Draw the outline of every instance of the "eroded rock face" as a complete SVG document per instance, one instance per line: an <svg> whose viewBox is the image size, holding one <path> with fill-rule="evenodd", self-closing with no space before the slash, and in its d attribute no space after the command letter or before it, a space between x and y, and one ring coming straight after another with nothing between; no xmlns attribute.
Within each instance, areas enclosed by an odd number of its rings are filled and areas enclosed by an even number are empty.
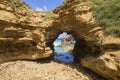
<svg viewBox="0 0 120 80"><path fill-rule="evenodd" d="M73 35L73 36L76 41L75 49L74 50L76 54L73 56L79 57L85 50L86 54L89 52L94 53L98 47L101 53L101 48L99 48L103 39L102 28L95 24L94 20L92 17L92 12L89 6L85 5L87 4L87 2L79 3L77 3L73 1L68 1L68 3L67 7L65 6L58 7L54 12L56 16L56 18L54 19L55 16L46 15L48 14L46 13L45 13L34 11L31 9L25 4L24 4L18 0L15 0L12 2L8 0L5 0L0 2L0 16L1 14L0 21L1 26L0 28L1 54L1 62L17 59L37 59L51 56L53 54L51 49L53 48L53 44L52 44L59 34L65 31ZM94 49L95 50L91 51L92 48L90 47L94 47ZM83 49L82 53L81 51L80 53L79 49ZM84 47L88 47L86 48L84 50ZM15 6L12 5L15 4ZM75 6L78 5L77 7ZM7 57L6 59L4 58ZM19 7L18 5L19 3Z"/></svg>
<svg viewBox="0 0 120 80"><path fill-rule="evenodd" d="M5 62L10 60L21 59L36 59L45 58L50 56L53 55L52 50L49 48L48 47L46 51L45 36L44 38L45 29L42 27L47 26L48 22L47 24L42 21L41 16L41 12L34 11L27 6L27 5L23 3L18 0L15 0L11 2L8 1L10 0L2 0L4 1L0 1L0 26L1 24L0 31L0 63ZM15 3L17 3L16 5L12 5ZM17 9L20 8L19 10ZM20 6L17 6L18 5Z"/></svg>
<svg viewBox="0 0 120 80"><path fill-rule="evenodd" d="M96 24L92 15L92 11L90 7L88 6L89 2L89 0L84 0L84 2L79 3L74 0L68 0L67 4L65 6L61 6L55 9L54 11L54 15L57 15L51 17L45 13L34 11L31 9L26 5L22 3L18 0L14 0L13 2L8 2L11 0L0 0L0 51L0 63L7 61L18 59L36 59L45 58L49 57L53 55L53 43L60 33L65 32L69 33L67 34L72 34L76 42L74 50L74 55L77 60L81 57L82 59L81 61L82 65L94 71L108 79L113 80L119 80L120 78L119 69L120 65L119 60L119 51L118 52L114 52L110 50L109 52L106 51L107 47L111 48L111 45L107 45L103 44L104 42L103 32L101 27ZM22 6L11 6L12 3L12 5L17 2L18 5L19 1ZM119 50L119 44L118 46L117 50Z"/></svg>
<svg viewBox="0 0 120 80"><path fill-rule="evenodd" d="M76 35L79 38L81 38L81 36L84 37L85 40L88 41L86 40L90 41L88 40L93 41L100 41L100 38L101 38L104 36L102 36L100 37L100 34L102 35L102 28L96 24L95 23L92 13L91 8L88 6L89 2L76 3L74 0L73 1L69 0L68 1L67 3L69 3L65 5L67 6L62 6L57 8L54 12L58 14L59 14L58 23L57 23L54 25L58 24L60 26L60 30L62 31L66 31L70 33L75 33L72 35ZM102 38L101 41L102 40L103 40Z"/></svg>
<svg viewBox="0 0 120 80"><path fill-rule="evenodd" d="M87 56L82 59L81 62L82 65L90 69L104 77L108 79L109 80L120 80L120 51L112 51L114 52L110 51L112 52L105 52L105 54L97 57Z"/></svg>
<svg viewBox="0 0 120 80"><path fill-rule="evenodd" d="M17 59L36 59L48 57L52 55L52 52L50 48L48 51L48 48L46 52L45 50L45 42L41 39L44 39L43 34L45 33L42 31L45 31L41 29L41 33L38 29L34 28L33 29L24 27L23 29L21 26L21 25L12 24L8 25L10 24L6 24L6 22L2 22L2 26L1 24L2 27L0 29L1 33L0 31L0 62L1 62Z"/></svg>
<svg viewBox="0 0 120 80"><path fill-rule="evenodd" d="M87 55L86 57L82 58L81 63L83 66L88 68L104 77L108 79L109 80L120 80L120 68L119 70L120 66L120 39L118 38L106 37L104 42L102 46L103 46L104 52L104 54L98 55L95 57L96 56Z"/></svg>
<svg viewBox="0 0 120 80"><path fill-rule="evenodd" d="M67 32L68 34L72 34L72 35L74 38L76 42L74 52L75 54L73 55L77 57L79 56L83 56L87 54L87 53L90 54L89 52L93 53L93 55L96 51L97 53L96 48L97 47L100 51L100 52L96 54L99 54L102 50L100 49L103 49L98 47L101 47L101 43L103 40L104 39L103 34L102 28L98 26L95 22L93 17L92 14L91 8L88 5L87 7L88 2L77 3L73 0L74 1L70 0L68 1L66 6L61 6L55 9L54 12L55 13L58 15L57 19L54 21L53 22L51 26L46 29L46 36L45 36L47 40L46 39L47 45L53 46L52 45L53 41L56 39L59 34L63 32ZM94 49L92 52L92 47L94 47ZM86 52L85 54L83 53Z"/></svg>

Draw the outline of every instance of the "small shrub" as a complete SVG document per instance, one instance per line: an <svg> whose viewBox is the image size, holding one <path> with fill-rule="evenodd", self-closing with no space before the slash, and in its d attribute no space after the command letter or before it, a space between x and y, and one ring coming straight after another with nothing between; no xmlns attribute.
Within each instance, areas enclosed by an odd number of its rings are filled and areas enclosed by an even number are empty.
<svg viewBox="0 0 120 80"><path fill-rule="evenodd" d="M65 6L63 7L67 6L67 3L72 0L64 0L64 1L61 6ZM78 2L78 3L82 1L83 0L74 0L74 2Z"/></svg>
<svg viewBox="0 0 120 80"><path fill-rule="evenodd" d="M8 4L14 11L26 9L24 8L29 7L28 5L24 4L25 3L20 0L6 0Z"/></svg>
<svg viewBox="0 0 120 80"><path fill-rule="evenodd" d="M43 16L41 16L45 19L43 20L52 19L56 19L56 15L51 11L45 11L47 12L43 12Z"/></svg>

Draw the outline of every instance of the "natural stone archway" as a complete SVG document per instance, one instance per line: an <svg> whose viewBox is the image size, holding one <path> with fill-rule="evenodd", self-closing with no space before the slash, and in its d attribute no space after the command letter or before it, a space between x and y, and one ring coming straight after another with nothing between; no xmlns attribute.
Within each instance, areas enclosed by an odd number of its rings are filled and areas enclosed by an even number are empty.
<svg viewBox="0 0 120 80"><path fill-rule="evenodd" d="M99 52L100 51L100 52L96 54L98 54L102 52L102 49L100 50L100 44L98 40L97 39L98 37L94 34L96 33L92 33L88 32L91 30L86 30L88 26L86 25L88 24L83 24L85 25L83 26L79 26L79 29L75 30L74 28L75 28L74 24L73 26L70 26L70 24L66 24L66 26L61 25L59 25L63 23L58 23L56 24L52 24L54 25L46 29L46 33L45 38L46 36L45 40L46 38L46 43L47 45L45 46L49 47L50 46L53 50L53 44L52 44L57 37L57 36L63 32L67 32L68 34L72 34L76 42L75 46L74 53L77 53L73 56L78 56L78 55L82 57L83 56L88 54L93 53L93 56L96 50L97 52L97 48ZM83 33L84 32L86 32L81 34L80 28L81 30L84 26ZM77 23L79 24L77 25L82 24L84 23ZM81 35L83 34L88 34L86 35ZM94 26L96 25L92 25L90 26ZM92 49L93 47L94 49L94 50ZM71 22L72 24L72 21ZM57 25L59 26L56 26ZM78 33L80 34L77 34ZM89 34L91 35L88 35ZM91 36L92 35L94 36Z"/></svg>
<svg viewBox="0 0 120 80"><path fill-rule="evenodd" d="M8 2L12 0L0 0L0 52L0 63L6 62L7 61L19 59L29 59L33 60L51 57L52 56L54 55L53 50L53 42L57 37L57 36L63 32L67 32L68 34L72 34L76 42L74 50L74 54L75 58L78 62L79 58L81 58L80 63L81 61L81 65L88 68L106 78L110 80L119 80L120 78L120 59L120 43L120 39L116 39L112 38L108 39L107 44L104 40L103 32L101 27L96 24L94 18L92 14L92 11L88 4L90 0L84 0L81 3L75 2L77 0L68 0L67 4L63 6L61 6L55 9L52 13L51 15L47 15L47 13L39 12L33 10L29 8L26 4L22 3L22 6L16 8L16 6L13 6L14 3ZM15 3L20 4L19 0L14 0ZM115 39L118 43L114 43ZM53 14L52 18L51 16Z"/></svg>
<svg viewBox="0 0 120 80"><path fill-rule="evenodd" d="M52 25L45 29L45 37L47 46L50 46L53 50L53 44L52 46L53 41L57 38L57 36L63 32L67 32L68 34L72 34L76 42L74 52L75 53L74 56L79 57L77 56L82 57L85 55L91 54L92 53L94 55L99 55L97 54L102 53L102 49L101 44L104 39L103 36L103 32L101 27L100 27L96 24L95 24L93 19L91 19L92 17L92 13L90 8L88 7L87 9L83 10L78 10L78 12L73 11L75 10L74 8L70 9L71 10L61 7L63 8L59 7L61 8L57 8L54 12L57 14L59 14L59 17L54 21L53 21Z"/></svg>
<svg viewBox="0 0 120 80"><path fill-rule="evenodd" d="M82 9L78 9L75 7L74 6L76 3L71 3L70 1L69 6L68 4L69 7L62 6L57 8L54 12L56 16L56 19L45 19L43 13L37 12L32 10L27 6L24 4L26 10L20 11L16 9L11 9L13 8L8 9L6 4L10 4L6 2L8 1L4 1L0 3L4 6L0 6L1 8L0 13L2 17L0 18L1 22L0 35L1 46L0 46L3 51L2 50L0 55L1 57L0 63L1 62L17 59L37 59L49 57L52 55L53 55L53 42L57 37L60 33L65 32L72 34L76 41L76 43L74 51L74 56L78 56L77 57L86 55L92 53L96 53L94 52L98 51L102 52L101 45L101 43L103 39L102 28L95 24L90 7L82 6ZM6 46L9 41L10 47ZM72 6L70 6L71 4L75 4ZM21 45L21 47L23 48L19 49ZM14 54L17 52L19 54ZM4 55L2 54L4 51ZM81 51L82 49L82 53Z"/></svg>

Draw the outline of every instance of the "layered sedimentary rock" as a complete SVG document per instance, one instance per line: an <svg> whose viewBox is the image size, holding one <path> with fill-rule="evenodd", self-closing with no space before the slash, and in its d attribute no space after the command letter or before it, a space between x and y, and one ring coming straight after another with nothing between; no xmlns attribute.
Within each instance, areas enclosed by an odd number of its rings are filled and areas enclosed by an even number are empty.
<svg viewBox="0 0 120 80"><path fill-rule="evenodd" d="M74 50L75 55L74 53L75 58L76 57L81 56L87 55L85 54L90 54L90 53L94 55L94 53L98 54L102 52L101 43L104 40L102 28L95 23L90 6L88 6L89 2L84 2L80 3L70 0L68 0L67 4L65 6L61 6L55 9L54 12L55 13L59 16L57 18L54 22L53 20L52 26L48 27L46 30L47 33L46 37L50 39L48 41L47 39L47 44L52 46L52 43L59 34L63 32L67 32L67 33L72 35L74 38L76 42ZM91 51L92 47L94 47L93 52L92 49Z"/></svg>
<svg viewBox="0 0 120 80"><path fill-rule="evenodd" d="M0 62L3 62L11 60L20 59L37 59L49 57L53 54L51 49L53 49L53 44L52 44L59 34L63 32L67 32L73 35L73 36L76 41L76 43L74 51L75 53L74 55L78 61L78 59L80 56L84 56L90 53L94 55L94 54L95 52L99 52L95 54L100 54L102 48L101 47L101 43L103 39L102 30L102 28L97 25L94 21L92 14L91 8L85 4L87 4L87 2L79 3L77 3L73 1L69 1L67 2L67 6L61 6L54 10L54 13L50 12L46 13L34 11L31 9L25 4L24 4L18 0L11 1L9 0L1 0L0 3L0 16L1 14L0 21L1 26L0 29L0 43L1 47L0 54Z"/></svg>
<svg viewBox="0 0 120 80"><path fill-rule="evenodd" d="M102 27L96 24L93 16L91 7L89 5L90 1L88 0L84 0L81 2L76 2L76 0L67 0L67 3L57 8L52 12L53 11L47 12L41 12L35 11L31 9L25 4L24 3L19 1L20 0L0 0L0 63L7 61L18 59L38 59L45 58L49 57L54 54L53 51L53 43L60 33L65 32L72 35L74 38L76 42L74 50L74 55L77 62L81 57L81 64L86 67L90 69L104 77L110 80L119 80L120 78L119 70L120 64L119 62L120 54L119 50L120 46L119 44L111 43L106 43L104 40L103 34Z"/></svg>
<svg viewBox="0 0 120 80"><path fill-rule="evenodd" d="M27 6L27 5L22 2L21 2L18 0L8 1L10 0L1 0L0 3L0 26L1 24L0 29L0 63L11 60L20 59L37 59L44 58L48 57L52 55L52 51L51 49L46 47L44 36L45 30L43 27L48 25L42 21L41 17L41 13L36 11L34 11Z"/></svg>
<svg viewBox="0 0 120 80"><path fill-rule="evenodd" d="M85 2L79 3L70 0L70 2L69 0L65 6L58 7L54 12L60 15L59 16L59 17L55 24L54 22L55 27L58 26L59 32L65 31L73 35L73 36L76 41L75 47L74 49L74 53L75 59L78 58L82 58L81 63L83 66L88 68L99 74L104 77L110 80L118 80L120 79L119 75L120 76L118 72L119 72L119 61L118 63L120 46L117 42L117 44L112 41L109 44L109 42L110 39L107 40L109 41L105 41L103 35L102 28L100 27L96 24L92 15L92 11L90 7L88 6L89 2ZM112 55L117 54L117 56L110 56L110 54ZM60 29L59 27L60 25ZM111 43L112 42L114 43Z"/></svg>
<svg viewBox="0 0 120 80"><path fill-rule="evenodd" d="M120 80L120 72L119 74L120 70L120 39L118 38L114 38L106 37L106 39L103 44L104 54L99 55L95 57L96 56L92 56L88 55L86 57L82 58L81 63L83 66L88 68L99 74L104 77L108 79L109 80Z"/></svg>
<svg viewBox="0 0 120 80"><path fill-rule="evenodd" d="M87 56L85 57L81 60L81 64L86 67L97 73L106 78L109 80L120 80L120 51L113 51L109 52L105 52L105 54L100 56L95 57L91 56Z"/></svg>

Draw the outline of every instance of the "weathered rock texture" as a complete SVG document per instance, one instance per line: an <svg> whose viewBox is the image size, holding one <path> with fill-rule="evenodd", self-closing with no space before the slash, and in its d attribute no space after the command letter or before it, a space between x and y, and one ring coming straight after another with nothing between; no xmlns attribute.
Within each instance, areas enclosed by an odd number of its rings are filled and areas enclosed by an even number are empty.
<svg viewBox="0 0 120 80"><path fill-rule="evenodd" d="M8 0L1 0L0 3L0 26L1 24L0 29L0 63L3 62L11 60L20 59L36 59L48 57L52 55L52 51L51 49L46 47L45 45L44 36L45 31L44 26L48 26L46 25L49 24L49 22L47 23L45 23L42 21L41 14L42 13L34 11L27 6L27 5L22 2L21 2L18 0L12 0L14 1Z"/></svg>
<svg viewBox="0 0 120 80"><path fill-rule="evenodd" d="M57 37L59 34L65 31L72 34L77 42L75 47L75 51L78 50L79 46L79 45L90 48L92 46L96 46L100 47L100 44L97 43L100 43L102 40L101 36L102 34L102 28L97 25L94 23L94 19L92 17L92 12L89 6L85 5L87 4L86 2L80 3L80 4L73 1L68 1L68 3L67 7L65 6L58 7L55 11L53 12L57 14L53 14L52 12L48 12L46 13L34 11L31 9L25 4L24 3L17 0L9 1L11 0L1 0L0 3L0 16L1 14L0 21L1 26L0 29L0 43L1 47L0 54L1 59L0 62L17 59L37 59L51 56L53 54L51 49L53 49L53 42ZM78 52L76 52L75 56L78 55L79 50ZM90 50L87 50L86 53L87 55L87 52ZM57 15L55 16L50 16L52 15ZM80 6L75 6L78 5ZM80 55L83 53L79 54Z"/></svg>
<svg viewBox="0 0 120 80"><path fill-rule="evenodd" d="M22 2L18 0L0 0L0 63L11 60L20 59L37 59L49 57L54 54L52 53L53 47L53 43L60 33L65 32L69 33L67 34L72 34L76 42L74 50L74 55L76 60L78 60L81 56L82 60L81 61L82 65L94 71L108 79L113 80L120 80L120 75L119 73L120 69L119 60L120 56L120 52L113 52L113 48L116 50L116 47L111 48L111 44L112 45L116 46L116 44L112 43L108 44L105 44L103 34L102 28L95 23L92 13L92 9L88 6L90 2L88 1L90 0L83 0L83 2L76 2L76 0L68 0L66 5L61 6L57 8L53 11L45 13L41 12L34 11L27 6L27 5ZM118 48L117 49L118 51L120 45L117 45Z"/></svg>
<svg viewBox="0 0 120 80"><path fill-rule="evenodd" d="M90 69L104 77L108 79L109 80L120 80L120 51L112 51L114 52L110 51L112 52L105 52L105 54L97 57L89 56L84 57L81 61L81 64L86 67Z"/></svg>
<svg viewBox="0 0 120 80"><path fill-rule="evenodd" d="M90 56L90 55L83 58L82 57L81 63L82 65L88 68L101 75L109 80L120 80L120 72L119 74L120 70L120 39L118 38L116 38L106 37L106 39L103 45L104 50L104 54L96 56L97 57Z"/></svg>
<svg viewBox="0 0 120 80"><path fill-rule="evenodd" d="M66 5L67 6L61 6L54 10L54 14L55 13L59 15L55 21L53 21L52 26L51 26L46 29L47 34L46 37L50 40L46 40L48 45L52 45L52 42L56 39L59 34L63 32L67 32L68 34L72 34L76 42L74 52L75 54L74 55L75 57L79 56L83 56L87 54L89 52L90 55L90 52L92 53L98 52L97 54L99 54L99 52L97 51L98 49L101 53L102 49L101 47L100 49L101 43L102 42L104 38L103 35L102 28L99 26L94 22L94 17L93 19L91 8L88 6L87 5L89 2L76 3L75 1L69 0ZM91 51L92 48L90 47L94 47L94 50L92 52ZM96 48L97 46L97 49Z"/></svg>

